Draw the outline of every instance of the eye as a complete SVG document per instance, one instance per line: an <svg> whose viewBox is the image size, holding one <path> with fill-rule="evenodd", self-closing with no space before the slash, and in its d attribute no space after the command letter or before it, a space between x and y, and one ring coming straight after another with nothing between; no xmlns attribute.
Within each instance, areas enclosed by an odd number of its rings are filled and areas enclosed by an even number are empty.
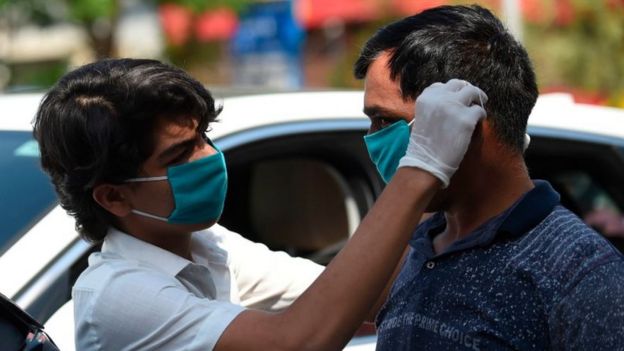
<svg viewBox="0 0 624 351"><path fill-rule="evenodd" d="M185 162L190 157L193 150L193 148L186 148L171 160L168 164L170 166L181 164Z"/></svg>
<svg viewBox="0 0 624 351"><path fill-rule="evenodd" d="M380 125L381 129L385 128L396 122L396 120L383 117L380 117L379 120Z"/></svg>
<svg viewBox="0 0 624 351"><path fill-rule="evenodd" d="M380 130L385 128L391 125L397 121L396 119L388 118L380 116L375 116L371 118L371 124L370 128L369 133L373 133Z"/></svg>

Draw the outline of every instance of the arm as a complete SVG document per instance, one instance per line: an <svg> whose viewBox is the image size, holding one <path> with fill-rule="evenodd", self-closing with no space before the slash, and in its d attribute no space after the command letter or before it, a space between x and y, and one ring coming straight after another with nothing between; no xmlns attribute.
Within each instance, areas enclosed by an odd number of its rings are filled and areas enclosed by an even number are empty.
<svg viewBox="0 0 624 351"><path fill-rule="evenodd" d="M274 314L258 311L248 310L238 315L226 329L217 343L216 350L331 350L343 347L363 320L380 295L397 264L426 206L442 184L447 185L451 175L457 168L467 148L477 121L485 115L485 110L471 103L479 98L480 90L460 81L451 81L446 84L439 84L426 89L416 101L417 118L410 139L419 145L409 145L407 157L409 162L399 169L367 215L349 242L305 293L286 310ZM418 133L427 133L426 137Z"/></svg>
<svg viewBox="0 0 624 351"><path fill-rule="evenodd" d="M417 224L420 214L439 186L437 179L428 173L418 169L403 168L398 171L373 208L365 218L349 243L334 259L324 272L298 300L282 313L272 314L251 310L241 313L224 332L217 345L217 350L232 350L301 349L305 346L312 350L327 350L338 349L345 344L366 316L368 309L376 300L397 263L404 248L411 235L411 229ZM379 233L397 233L393 235L386 235L383 240L379 240Z"/></svg>
<svg viewBox="0 0 624 351"><path fill-rule="evenodd" d="M401 258L395 268L390 279L386 283L386 285L383 290L381 294L373 306L369 311L367 316L365 322L370 323L374 323L377 315L389 296L392 287L396 278L400 272L404 262L409 252L409 247L406 247Z"/></svg>
<svg viewBox="0 0 624 351"><path fill-rule="evenodd" d="M393 285L402 268L404 263L408 256L410 251L410 247L406 246L402 256L394 270L391 277L387 282L385 287L375 304L370 310L367 317L365 321L367 323L374 323L377 315L387 300ZM426 212L419 221L419 224L430 218L432 214Z"/></svg>

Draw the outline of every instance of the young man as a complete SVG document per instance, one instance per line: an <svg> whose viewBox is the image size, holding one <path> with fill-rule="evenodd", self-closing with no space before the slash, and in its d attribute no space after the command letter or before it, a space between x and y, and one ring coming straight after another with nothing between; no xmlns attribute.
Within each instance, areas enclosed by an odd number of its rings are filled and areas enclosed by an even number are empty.
<svg viewBox="0 0 624 351"><path fill-rule="evenodd" d="M419 120L412 113L416 97L431 83L450 77L458 77L474 83L488 93L487 118L478 125L466 156L447 189L436 193L427 210L438 213L417 228L409 244L410 250L386 302L377 319L379 350L547 350L624 349L624 263L622 255L574 215L559 204L559 196L547 182L530 180L523 156L523 143L527 120L538 94L534 74L527 54L492 13L480 7L449 6L432 9L391 24L379 30L365 45L355 67L355 76L365 80L365 113L371 118L371 131L366 138L371 156L385 180L391 179L409 138L406 122Z"/></svg>
<svg viewBox="0 0 624 351"><path fill-rule="evenodd" d="M36 116L34 134L39 143L43 168L50 174L63 207L76 218L76 228L88 241L103 241L102 251L89 257L89 267L80 276L73 289L77 349L82 350L333 350L345 345L379 297L427 203L441 186L445 187L465 153L477 121L486 115L479 102L488 99L480 90L463 81L455 80L426 89L415 108L419 117L409 140L415 144L404 157L405 167L400 169L344 249L322 273L318 265L271 251L215 224L221 214L228 180L223 155L204 134L220 112L208 91L184 72L156 61L122 59L103 61L81 67L62 78L44 98Z"/></svg>

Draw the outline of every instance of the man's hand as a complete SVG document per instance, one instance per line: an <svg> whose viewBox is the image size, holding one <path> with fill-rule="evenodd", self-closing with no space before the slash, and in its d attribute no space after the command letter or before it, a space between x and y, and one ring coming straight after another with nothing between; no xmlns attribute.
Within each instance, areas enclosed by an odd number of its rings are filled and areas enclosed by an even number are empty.
<svg viewBox="0 0 624 351"><path fill-rule="evenodd" d="M415 109L415 115L406 155L400 160L399 167L415 167L425 170L439 179L443 183L443 187L447 187L452 176L457 169L469 145L473 132L478 121L487 115L482 105L488 100L486 94L480 89L463 80L452 79L446 83L435 83L424 90L416 100Z"/></svg>

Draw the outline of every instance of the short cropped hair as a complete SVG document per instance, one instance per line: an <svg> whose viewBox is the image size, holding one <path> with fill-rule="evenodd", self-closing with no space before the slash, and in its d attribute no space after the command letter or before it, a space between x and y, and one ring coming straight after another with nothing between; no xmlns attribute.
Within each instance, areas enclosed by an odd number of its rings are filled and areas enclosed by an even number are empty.
<svg viewBox="0 0 624 351"><path fill-rule="evenodd" d="M535 75L526 50L513 37L493 14L485 8L474 6L443 6L427 10L390 24L380 29L366 42L354 67L354 76L359 79L364 79L371 64L381 53L388 52L390 56L389 64L390 78L399 81L403 99L415 99L426 87L435 82L445 82L453 78L464 79L481 88L489 97L486 107L495 134L501 143L513 151L522 152L524 136L529 115L536 102L538 92Z"/></svg>
<svg viewBox="0 0 624 351"><path fill-rule="evenodd" d="M141 167L155 149L154 130L157 119L162 118L184 122L196 120L200 131L205 131L218 115L221 108L215 108L214 99L204 86L180 69L153 60L135 59L108 59L86 65L66 74L43 98L34 121L34 137L39 143L42 167L50 176L60 200L60 205L76 219L76 229L84 239L94 242L103 240L109 226L115 223L115 218L92 199L92 190L96 185L106 183L117 184L138 175Z"/></svg>

